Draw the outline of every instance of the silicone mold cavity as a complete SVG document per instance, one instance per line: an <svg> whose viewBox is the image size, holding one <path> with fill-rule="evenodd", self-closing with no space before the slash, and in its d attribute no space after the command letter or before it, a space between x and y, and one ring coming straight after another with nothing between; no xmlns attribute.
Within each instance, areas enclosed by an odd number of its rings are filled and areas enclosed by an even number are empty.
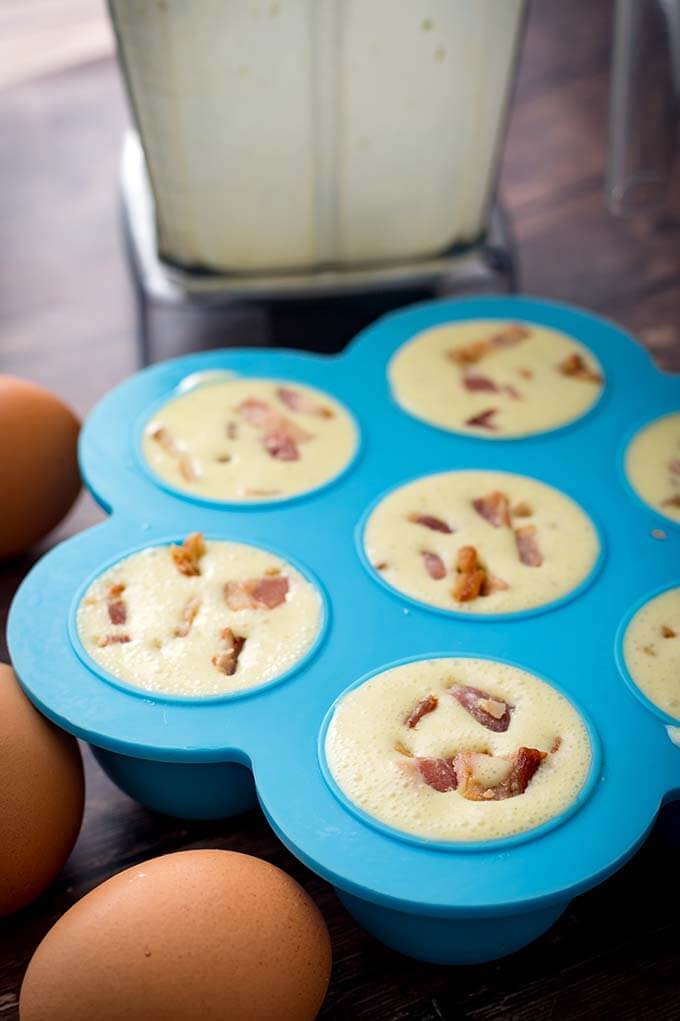
<svg viewBox="0 0 680 1021"><path fill-rule="evenodd" d="M677 583L680 529L669 529L665 543L650 537L660 517L632 495L614 455L629 424L632 391L641 423L680 405L680 380L660 373L630 337L611 323L574 309L526 298L484 298L422 304L386 317L366 330L339 356L327 357L277 350L228 350L191 355L144 370L110 393L91 414L80 439L81 468L86 484L111 515L107 521L56 547L35 566L17 593L9 619L9 646L19 680L35 704L58 724L92 744L109 776L146 805L177 815L207 817L240 812L257 798L277 835L304 863L335 885L348 909L380 940L416 957L448 963L488 960L517 949L546 930L575 895L598 883L625 861L645 837L662 802L680 793L680 749L669 740L663 722L622 684L613 649L620 622L645 593ZM362 819L333 793L323 775L316 747L322 723L335 699L355 680L403 658L427 658L434 651L509 660L553 683L582 709L601 740L590 795L561 822L504 847L445 848L407 841ZM170 700L107 683L77 654L69 637L67 615L85 579L134 548L198 530L208 535L272 548L327 591L330 608L324 640L284 683L270 683L237 698ZM357 517L382 494L417 476L459 468L500 469L534 477L567 492L598 524L607 559L582 589L539 613L488 619L435 612L375 583L356 551ZM237 505L207 503L166 489L140 466L137 425L190 374L214 370L295 381L327 391L347 408L360 426L361 454L331 483L285 502ZM400 410L390 391L386 368L394 352L418 332L443 322L473 318L535 321L572 335L596 353L608 382L603 397L586 415L566 427L500 444L435 428ZM630 767L631 747L651 767L639 786Z"/></svg>

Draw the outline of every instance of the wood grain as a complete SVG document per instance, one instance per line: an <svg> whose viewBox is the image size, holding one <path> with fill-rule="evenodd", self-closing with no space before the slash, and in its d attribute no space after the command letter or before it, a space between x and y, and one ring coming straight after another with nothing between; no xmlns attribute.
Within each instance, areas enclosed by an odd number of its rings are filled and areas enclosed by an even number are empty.
<svg viewBox="0 0 680 1021"><path fill-rule="evenodd" d="M439 1021L443 1019L566 1021L675 1021L680 1015L680 936L675 895L680 819L669 807L647 844L627 866L595 890L575 900L561 920L538 943L503 961L473 968L449 969L417 964L385 949L357 928L339 904L331 888L294 860L273 836L259 812L228 822L199 825L179 822L145 812L113 787L86 753L88 796L83 832L62 876L34 905L0 925L0 1020L16 1019L18 987L28 959L40 938L67 907L112 873L149 856L182 848L216 846L251 852L284 867L300 880L319 904L331 929L335 960L332 986L321 1016L328 1021ZM82 414L136 367L133 309L117 229L117 159L125 112L114 62L101 59L0 89L0 237L0 370L30 377L56 390ZM602 203L611 0L534 0L503 168L502 190L514 220L521 255L523 287L529 293L573 302L612 317L637 334L666 368L680 368L680 174L676 178L664 209L629 222L611 220ZM16 586L41 550L3 566L0 576L0 611L4 616ZM101 518L101 512L85 497L43 548ZM293 306L280 316L277 336L294 345L299 312Z"/></svg>

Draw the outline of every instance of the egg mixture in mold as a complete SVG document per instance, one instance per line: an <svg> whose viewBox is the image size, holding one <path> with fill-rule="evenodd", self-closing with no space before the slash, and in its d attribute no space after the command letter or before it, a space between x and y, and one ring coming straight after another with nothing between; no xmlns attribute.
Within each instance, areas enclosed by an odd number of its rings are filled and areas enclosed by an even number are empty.
<svg viewBox="0 0 680 1021"><path fill-rule="evenodd" d="M146 369L109 394L90 415L81 436L81 464L86 483L111 517L55 548L36 565L16 595L9 621L9 644L18 677L33 701L59 724L90 743L110 776L140 802L179 816L212 818L240 811L258 799L276 833L302 861L333 884L353 917L385 943L417 958L455 963L493 959L526 944L550 926L573 898L618 868L644 839L662 802L680 793L680 751L669 739L663 721L635 696L617 665L615 635L643 595L677 583L679 530L671 528L656 540L660 516L636 498L612 456L630 423L631 392L635 392L636 420L645 423L680 405L678 380L657 371L644 351L616 326L578 310L524 298L484 298L423 304L390 315L363 332L345 352L332 358L285 351L229 350L192 355ZM544 679L576 706L602 752L593 756L593 774L574 801L545 826L499 841L416 841L360 817L336 792L319 759L319 739L331 705L355 682L406 660L443 657L497 660ZM324 637L283 683L267 683L242 696L184 699L107 684L70 641L65 618L84 584L131 551L198 532L210 538L270 549L329 596ZM565 494L599 525L600 567L572 595L533 614L443 614L391 589L363 562L356 543L357 524L381 497L413 479L461 469L528 476ZM327 484L289 500L250 504L218 503L170 488L143 465L140 450L143 426L197 374L217 372L305 387L327 394L361 424L361 453ZM416 336L446 324L465 323L481 338L490 320L503 330L510 324L535 324L571 337L588 352L606 384L591 408L566 427L518 437L506 445L432 426L404 411L395 399L387 372L392 357ZM630 768L630 748L651 767L641 782Z"/></svg>

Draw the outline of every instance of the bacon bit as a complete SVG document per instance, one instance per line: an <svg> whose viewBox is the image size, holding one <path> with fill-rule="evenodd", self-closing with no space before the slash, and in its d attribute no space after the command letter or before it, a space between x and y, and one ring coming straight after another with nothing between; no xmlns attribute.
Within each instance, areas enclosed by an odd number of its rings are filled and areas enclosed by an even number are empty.
<svg viewBox="0 0 680 1021"><path fill-rule="evenodd" d="M101 637L97 641L97 647L102 648L112 645L129 643L131 639L130 635L126 633L118 633L114 634L111 634Z"/></svg>
<svg viewBox="0 0 680 1021"><path fill-rule="evenodd" d="M507 731L514 706L490 695L480 689L470 686L455 683L448 689L452 696L478 723L490 730L498 733Z"/></svg>
<svg viewBox="0 0 680 1021"><path fill-rule="evenodd" d="M443 561L438 554L426 550L421 553L426 571L433 580L440 580L444 578L447 572Z"/></svg>
<svg viewBox="0 0 680 1021"><path fill-rule="evenodd" d="M320 404L302 392L288 387L279 387L276 392L279 399L290 409L299 413L308 414L327 419L334 417L333 411L326 406Z"/></svg>
<svg viewBox="0 0 680 1021"><path fill-rule="evenodd" d="M510 526L509 502L506 494L500 491L494 491L483 497L479 498L472 501L474 509L490 524L496 528Z"/></svg>
<svg viewBox="0 0 680 1021"><path fill-rule="evenodd" d="M522 399L522 395L519 390L511 384L506 384L508 385L503 385L500 389L501 392L506 394L513 399L517 400Z"/></svg>
<svg viewBox="0 0 680 1021"><path fill-rule="evenodd" d="M492 594L497 591L505 591L510 588L509 584L499 577L487 573L486 579L482 585L481 595L485 597Z"/></svg>
<svg viewBox="0 0 680 1021"><path fill-rule="evenodd" d="M414 761L419 774L428 786L441 793L456 790L458 782L453 759L421 757L415 757Z"/></svg>
<svg viewBox="0 0 680 1021"><path fill-rule="evenodd" d="M457 579L452 590L452 595L455 600L461 602L472 601L480 595L487 578L486 572L479 563L476 549L471 546L463 546L458 551L456 567L458 574Z"/></svg>
<svg viewBox="0 0 680 1021"><path fill-rule="evenodd" d="M387 569L388 568L388 564L386 561L382 561L377 564L374 565L374 567L377 571L381 571L381 572Z"/></svg>
<svg viewBox="0 0 680 1021"><path fill-rule="evenodd" d="M536 527L533 525L526 525L514 530L515 539L519 558L524 565L532 567L540 567L543 562L543 557L538 545L536 537Z"/></svg>
<svg viewBox="0 0 680 1021"><path fill-rule="evenodd" d="M226 627L221 631L220 636L225 646L223 650L216 655L212 657L212 663L221 672L228 676L233 675L237 669L238 659L245 643L246 638L235 634L230 627Z"/></svg>
<svg viewBox="0 0 680 1021"><path fill-rule="evenodd" d="M511 509L511 515L518 517L528 517L533 515L532 507L525 501L521 501Z"/></svg>
<svg viewBox="0 0 680 1021"><path fill-rule="evenodd" d="M646 645L642 651L646 654L650 656L656 656L656 651L653 645Z"/></svg>
<svg viewBox="0 0 680 1021"><path fill-rule="evenodd" d="M182 623L174 628L174 637L186 637L189 633L201 606L201 599L197 596L193 596L185 605L182 612Z"/></svg>
<svg viewBox="0 0 680 1021"><path fill-rule="evenodd" d="M201 574L200 561L206 552L206 547L202 533L195 532L188 535L181 546L171 545L170 554L179 573L185 576L197 576Z"/></svg>
<svg viewBox="0 0 680 1021"><path fill-rule="evenodd" d="M263 436L261 440L261 444L270 456L278 460L287 462L299 460L300 456L297 445L293 439L283 430L278 429Z"/></svg>
<svg viewBox="0 0 680 1021"><path fill-rule="evenodd" d="M521 378L528 380L533 379L534 375L533 371L527 368L519 368L517 371Z"/></svg>
<svg viewBox="0 0 680 1021"><path fill-rule="evenodd" d="M189 482L197 481L202 475L199 463L196 459L187 454L182 454L179 459L179 469L182 476Z"/></svg>
<svg viewBox="0 0 680 1021"><path fill-rule="evenodd" d="M225 599L230 609L237 611L245 609L272 609L277 607L285 601L289 588L289 581L285 575L271 576L260 579L250 579L243 581L228 581L224 588Z"/></svg>
<svg viewBox="0 0 680 1021"><path fill-rule="evenodd" d="M236 409L249 424L268 433L280 431L284 433L297 444L313 439L313 435L281 414L266 402L255 398L248 398L240 403Z"/></svg>
<svg viewBox="0 0 680 1021"><path fill-rule="evenodd" d="M662 506L680 507L680 494L677 493L662 501Z"/></svg>
<svg viewBox="0 0 680 1021"><path fill-rule="evenodd" d="M113 625L121 625L126 623L127 619L127 607L125 602L121 597L127 586L123 583L115 583L110 585L107 591L107 608L110 621Z"/></svg>
<svg viewBox="0 0 680 1021"><path fill-rule="evenodd" d="M676 637L677 633L674 629L666 625L662 625L660 630L663 637L668 639Z"/></svg>
<svg viewBox="0 0 680 1021"><path fill-rule="evenodd" d="M473 364L492 351L504 347L514 346L530 336L530 329L520 324L512 324L498 333L486 339L472 342L459 348L454 349L448 352L448 357L459 365Z"/></svg>
<svg viewBox="0 0 680 1021"><path fill-rule="evenodd" d="M438 704L438 700L436 696L429 694L417 703L404 720L404 724L410 729L414 729L423 717L436 710Z"/></svg>
<svg viewBox="0 0 680 1021"><path fill-rule="evenodd" d="M238 435L238 423L234 421L228 421L226 428L226 434L228 439L233 440L237 439Z"/></svg>
<svg viewBox="0 0 680 1021"><path fill-rule="evenodd" d="M215 460L218 463L229 463L231 460L231 455L227 454L223 454L216 457Z"/></svg>
<svg viewBox="0 0 680 1021"><path fill-rule="evenodd" d="M498 426L491 419L498 413L498 408L491 408L483 411L466 419L464 424L473 427L485 428L491 431L498 431Z"/></svg>
<svg viewBox="0 0 680 1021"><path fill-rule="evenodd" d="M585 360L579 352L574 352L568 356L559 364L558 369L561 374L578 380L598 383L602 381L602 375L589 368Z"/></svg>
<svg viewBox="0 0 680 1021"><path fill-rule="evenodd" d="M680 475L680 458L671 458L668 463L668 469L670 473Z"/></svg>
<svg viewBox="0 0 680 1021"><path fill-rule="evenodd" d="M488 376L465 374L462 380L464 388L471 392L491 392L495 393L499 392L499 387Z"/></svg>
<svg viewBox="0 0 680 1021"><path fill-rule="evenodd" d="M562 745L562 739L559 735L555 737L550 750L552 754L556 753Z"/></svg>
<svg viewBox="0 0 680 1021"><path fill-rule="evenodd" d="M168 453L174 456L178 454L179 450L178 446L173 436L168 428L160 423L151 423L147 429L148 435L154 440Z"/></svg>
<svg viewBox="0 0 680 1021"><path fill-rule="evenodd" d="M419 524L432 530L451 535L453 531L447 523L440 518L432 515L413 513L408 516L408 522Z"/></svg>
<svg viewBox="0 0 680 1021"><path fill-rule="evenodd" d="M667 538L667 534L664 530L660 529L653 529L650 534L654 539L663 541Z"/></svg>
<svg viewBox="0 0 680 1021"><path fill-rule="evenodd" d="M521 746L513 756L507 759L511 764L510 770L504 779L495 787L482 787L474 772L475 758L484 753L460 752L454 759L454 766L458 779L460 792L465 798L476 801L503 800L523 794L542 762L547 756L547 752ZM502 757L488 756L497 759Z"/></svg>

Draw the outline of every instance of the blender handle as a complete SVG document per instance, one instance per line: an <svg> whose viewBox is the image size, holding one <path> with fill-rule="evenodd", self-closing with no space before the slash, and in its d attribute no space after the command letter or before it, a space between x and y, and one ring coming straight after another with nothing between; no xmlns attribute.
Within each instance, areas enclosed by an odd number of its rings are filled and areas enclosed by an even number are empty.
<svg viewBox="0 0 680 1021"><path fill-rule="evenodd" d="M670 179L676 135L676 112L674 88L674 37L678 29L670 6L678 0L616 0L610 90L609 125L609 149L605 189L607 206L614 215L625 215L654 208L663 200Z"/></svg>

